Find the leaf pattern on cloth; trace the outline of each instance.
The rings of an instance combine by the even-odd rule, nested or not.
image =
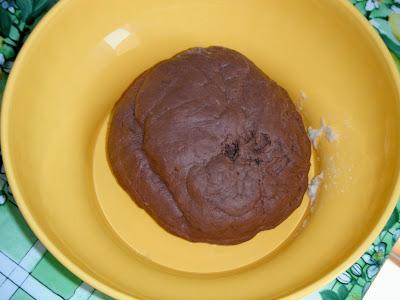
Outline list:
[[[324,300],[336,299],[341,300],[347,300],[362,299],[372,283],[389,254],[394,245],[400,239],[400,202],[399,200],[397,206],[392,214],[383,230],[375,241],[357,262],[356,262],[346,271],[341,274],[325,288],[319,291],[320,298]],[[314,294],[312,299],[316,299]]]
[[[2,96],[7,79],[12,67],[15,58],[27,37],[35,26],[46,13],[58,0],[16,0],[14,1],[0,0],[0,97]]]

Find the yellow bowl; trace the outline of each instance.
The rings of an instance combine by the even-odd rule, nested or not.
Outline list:
[[[398,182],[400,127],[399,78],[389,53],[376,33],[346,0],[192,1],[161,1],[108,0],[88,1],[71,0],[60,2],[44,19],[34,31],[18,56],[6,89],[2,111],[2,149],[6,168],[13,192],[28,223],[50,251],[68,268],[88,283],[110,295],[120,299],[257,299],[298,298],[320,287],[357,259],[379,233],[393,209],[400,191]],[[290,218],[277,228],[260,234],[250,241],[236,246],[217,246],[189,243],[165,232],[129,199],[116,183],[105,160],[105,132],[110,110],[123,91],[136,76],[159,61],[189,47],[219,45],[239,50],[290,92],[293,99],[298,99],[302,90],[307,96],[302,102],[303,112],[310,125],[317,127],[322,117],[339,136],[333,143],[321,140],[313,171],[324,170],[324,181],[313,213],[308,217],[308,198]]]

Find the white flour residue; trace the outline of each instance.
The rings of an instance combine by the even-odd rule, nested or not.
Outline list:
[[[324,120],[325,119],[321,118],[320,125],[320,127],[315,129],[311,127],[308,127],[307,132],[309,138],[314,148],[316,149],[320,140],[320,137],[323,136],[330,142],[337,140],[338,136],[338,134],[334,132],[332,128],[331,127],[326,125]]]
[[[300,98],[304,100],[306,100],[308,98],[306,94],[303,90],[300,90]]]
[[[307,132],[307,134],[312,144],[315,149],[318,147],[319,139],[323,132],[323,130],[322,128],[314,129],[312,127],[308,127]]]
[[[352,124],[351,120],[347,118],[344,120],[344,125],[346,128],[350,128],[349,129],[353,127]]]
[[[301,226],[303,230],[305,227],[306,229],[307,224],[308,226],[309,220],[309,216],[307,216],[303,221]]]
[[[307,96],[303,90],[300,90],[300,91],[297,107],[299,111],[303,111],[304,106],[304,102],[306,101],[308,97]]]
[[[311,209],[313,209],[318,192],[324,177],[324,173],[322,171],[321,173],[313,178],[310,183],[308,187],[307,193],[311,201]]]
[[[337,138],[337,134],[333,131],[331,127],[327,126],[326,125],[324,129],[325,135],[326,137],[329,142],[332,142],[336,140]]]

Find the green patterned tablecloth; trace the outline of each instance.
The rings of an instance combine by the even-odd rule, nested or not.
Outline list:
[[[48,252],[28,227],[20,213],[9,188],[0,156],[0,300],[25,300],[34,299],[43,300],[62,299],[81,300],[110,299],[109,297],[95,290],[67,270]],[[400,235],[400,201],[384,229],[362,257],[346,271],[340,275],[321,290],[305,298],[307,300],[327,300],[362,299]],[[58,0],[18,0],[12,1],[0,0],[0,97],[2,94],[15,58],[24,41],[41,18]],[[350,0],[369,21],[379,33],[392,53],[395,60],[400,69],[400,0]]]

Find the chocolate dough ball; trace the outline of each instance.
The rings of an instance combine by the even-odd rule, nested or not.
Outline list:
[[[124,93],[114,108],[108,136],[107,149],[110,166],[118,182],[139,206],[147,211],[159,225],[171,233],[193,242],[204,242],[216,244],[237,244],[250,239],[262,230],[274,228],[287,218],[300,204],[307,188],[311,149],[301,117],[285,90],[267,76],[241,53],[221,47],[189,49],[159,63],[139,76]]]

